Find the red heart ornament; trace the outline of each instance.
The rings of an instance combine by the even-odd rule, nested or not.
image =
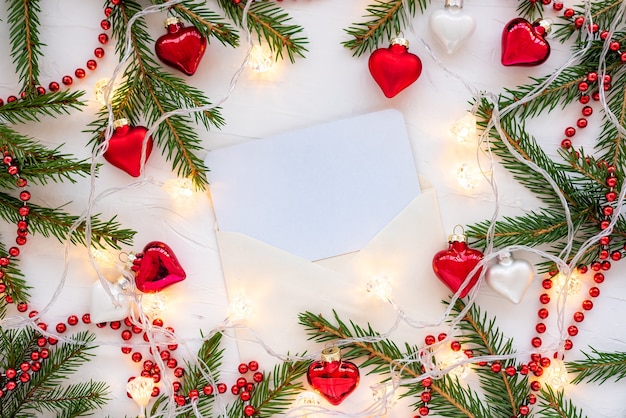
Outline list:
[[[531,24],[526,20],[522,18],[515,18],[508,23],[503,30],[501,44],[502,48],[501,63],[505,66],[533,66],[538,65],[546,61],[550,54],[550,46],[543,37],[546,33],[546,28],[540,23]]]
[[[422,70],[422,64],[420,58],[416,55],[408,52],[408,42],[403,38],[394,38],[388,48],[383,48],[375,50],[371,55],[368,62],[369,71],[375,81],[379,86],[387,98],[391,98],[395,96],[418,79]]]
[[[104,154],[104,158],[112,165],[126,172],[133,177],[137,177],[140,175],[142,150],[143,142],[148,129],[142,126],[131,127],[126,119],[115,120],[115,131],[109,140],[107,149]],[[147,141],[146,146],[146,162],[150,155],[153,147],[153,141],[151,136]]]
[[[142,253],[137,254],[131,269],[135,272],[135,281],[137,289],[145,293],[155,293],[173,284],[181,281],[186,278],[186,273],[180,264],[171,248],[164,242],[154,241],[147,244],[144,248]]]
[[[165,23],[168,33],[163,35],[157,39],[155,46],[155,52],[159,59],[164,63],[190,76],[195,73],[206,49],[207,41],[196,27],[186,27],[176,18],[167,18]]]
[[[346,361],[342,361],[338,347],[330,347],[322,351],[322,360],[311,363],[307,371],[307,380],[314,390],[324,397],[333,405],[338,405],[351,393],[355,390],[358,385],[360,378],[359,369],[354,363]]]
[[[483,258],[483,253],[477,250],[468,247],[464,235],[452,235],[449,240],[449,245],[448,249],[440,251],[433,257],[432,265],[434,274],[450,289],[456,294],[468,275]],[[468,284],[462,290],[459,295],[460,298],[464,298],[474,286],[479,278],[482,268],[480,268],[471,278]]]

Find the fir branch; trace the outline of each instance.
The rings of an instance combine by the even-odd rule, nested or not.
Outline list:
[[[276,59],[283,57],[283,53],[286,53],[290,61],[294,64],[296,56],[304,57],[307,50],[305,46],[308,42],[306,37],[302,36],[303,29],[300,25],[288,24],[292,18],[282,8],[271,2],[254,2],[248,11],[247,20],[248,29],[257,34],[257,38],[260,42],[263,38],[270,49],[275,55]],[[246,4],[246,0],[235,2],[231,0],[218,0],[218,4],[227,15],[240,26],[243,24],[243,14]]]
[[[403,30],[411,24],[410,19],[414,17],[416,12],[416,6],[419,5],[420,11],[424,12],[431,0],[393,0],[387,1],[379,0],[375,0],[374,4],[369,5],[366,9],[368,13],[365,17],[367,20],[361,23],[354,23],[344,31],[353,38],[342,43],[343,46],[353,51],[353,56],[360,56],[366,52],[370,52],[378,48],[381,42],[400,35]],[[404,10],[406,5],[409,10]]]
[[[92,414],[87,414],[95,409],[99,409],[105,405],[109,399],[106,395],[109,389],[105,382],[97,382],[91,381],[65,386],[55,386],[52,390],[35,392],[29,400],[27,404],[30,409],[34,409],[38,411],[42,411],[46,410],[51,412],[60,411],[59,417],[79,417]]]
[[[613,1],[589,2],[591,18],[600,28],[607,28],[611,25],[622,2],[621,0],[611,0]],[[561,42],[563,42],[576,34],[576,40],[580,41],[584,33],[582,30],[577,30],[573,24],[571,19],[562,18],[566,23],[559,25],[557,30],[553,32],[553,37]],[[574,6],[574,17],[581,16],[585,16],[585,10],[583,6]]]
[[[523,17],[529,20],[533,20],[539,17],[543,17],[544,6],[542,2],[538,1],[534,1],[520,0],[517,9],[518,14]]]
[[[605,383],[609,379],[616,382],[621,380],[626,377],[626,352],[616,352],[612,353],[604,352],[591,348],[592,354],[584,352],[586,359],[566,363],[568,371],[577,374],[572,381],[573,384],[584,382],[592,383],[593,382]]]
[[[405,354],[394,352],[397,348],[392,341],[382,340],[377,342],[352,342],[346,346],[347,350],[343,355],[346,359],[353,359],[364,357],[368,359],[368,365],[386,365],[375,370],[379,373],[389,373],[392,366],[396,369],[401,371],[403,378],[416,378],[421,375],[421,371],[417,363],[404,364],[397,360],[414,353],[414,349]],[[334,318],[337,322],[337,325],[331,323],[321,315],[317,315],[310,312],[299,313],[299,321],[306,329],[311,338],[319,342],[323,342],[350,339],[357,335],[376,337],[380,336],[377,332],[373,331],[369,325],[367,329],[352,323],[350,327],[340,320],[338,314],[334,311]],[[465,391],[459,385],[452,388],[447,387],[445,379],[443,383],[434,380],[430,387],[434,395],[441,398],[437,402],[441,411],[447,411],[451,416],[486,417],[490,416],[484,405],[480,402],[480,398],[470,391]],[[412,385],[408,393],[419,396],[421,392],[421,385]]]
[[[10,0],[9,4],[7,20],[10,26],[10,31],[11,55],[21,82],[23,91],[27,94],[28,97],[36,95],[36,88],[39,77],[39,58],[43,55],[42,50],[42,43],[39,37],[39,28],[40,24],[38,16],[41,10],[39,0]]]
[[[175,5],[170,8],[170,12],[182,19],[188,21],[199,30],[200,30],[210,43],[211,37],[215,37],[220,43],[234,47],[239,46],[239,36],[236,31],[224,18],[213,11],[206,8],[205,2],[184,2]],[[163,0],[159,0],[157,4],[163,3]]]
[[[50,93],[41,95],[37,94],[29,96],[27,99],[20,99],[0,106],[0,120],[13,124],[31,122],[40,122],[41,116],[51,116],[53,117],[66,114],[70,115],[70,109],[78,109],[85,104],[78,100],[84,95],[84,91],[61,91],[63,92]]]
[[[541,390],[542,396],[538,397],[538,404],[539,408],[538,415],[543,418],[584,418],[585,416],[573,403],[571,400],[565,400],[564,398],[563,391],[556,392],[549,386],[546,387],[548,388]]]
[[[611,165],[619,169],[620,173],[623,173],[623,168],[626,163],[626,149],[625,140],[618,128],[608,116],[606,113],[603,113],[603,122],[601,134],[596,142],[594,149],[599,153],[598,158],[606,161]],[[623,79],[626,73],[621,65],[612,75],[611,89],[608,94],[607,101],[607,106],[617,120],[620,127],[626,126],[626,81]]]

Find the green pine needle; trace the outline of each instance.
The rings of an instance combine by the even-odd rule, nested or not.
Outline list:
[[[50,93],[41,95],[37,94],[29,96],[27,100],[21,99],[0,106],[0,121],[8,122],[13,124],[31,122],[40,122],[42,116],[46,116],[55,117],[63,115],[69,115],[72,109],[79,109],[84,104],[78,100],[84,95],[84,91],[62,91],[64,92]]]
[[[22,90],[30,97],[35,96],[39,77],[39,58],[43,55],[42,48],[45,45],[41,43],[39,35],[39,28],[40,24],[38,16],[41,11],[40,6],[40,0],[10,0],[8,6],[8,21],[10,29],[11,56],[16,67],[17,73],[22,84]]]
[[[590,383],[595,382],[602,384],[609,380],[617,382],[626,377],[626,353],[622,352],[611,353],[599,351],[591,347],[592,354],[584,352],[586,359],[566,363],[569,372],[577,374],[571,382],[575,384],[586,382]]]

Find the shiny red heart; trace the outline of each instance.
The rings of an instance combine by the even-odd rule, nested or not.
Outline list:
[[[168,25],[168,33],[163,35],[157,39],[155,46],[155,53],[162,62],[191,76],[195,73],[206,49],[207,41],[197,28],[193,27],[185,27],[181,22]]]
[[[483,258],[482,252],[468,247],[465,241],[452,241],[448,249],[440,251],[433,257],[432,265],[434,273],[447,287],[455,293],[458,291],[468,275]],[[465,297],[474,286],[479,278],[482,267],[471,277],[469,282],[460,293],[459,297]]]
[[[108,143],[108,147],[104,154],[104,158],[112,165],[126,172],[133,177],[138,177],[140,174],[142,147],[145,136],[148,130],[142,126],[131,127],[130,125],[123,125],[116,128]],[[146,148],[146,162],[150,155],[153,147],[153,141],[151,137],[147,139]]]
[[[154,293],[160,291],[173,284],[181,281],[186,278],[186,273],[180,264],[171,248],[164,242],[154,241],[147,244],[144,248],[142,253],[137,254],[131,269],[135,272],[135,281],[137,289],[145,293]]]
[[[522,18],[517,18],[510,21],[505,27],[502,34],[501,47],[502,45],[501,63],[506,66],[531,66],[538,65],[546,61],[550,54],[550,46],[541,34],[545,30],[539,26],[533,26],[526,20]]]
[[[353,363],[346,361],[339,360],[330,362],[322,361],[316,361],[311,363],[307,371],[307,380],[314,390],[328,400],[331,404],[336,405],[340,404],[347,396],[355,390],[358,385],[360,378],[358,367]]]
[[[375,50],[371,55],[368,62],[369,70],[374,80],[379,86],[387,98],[391,98],[395,96],[418,79],[422,70],[422,63],[418,56],[409,52],[406,46],[399,44],[393,44],[388,48],[383,48]]]

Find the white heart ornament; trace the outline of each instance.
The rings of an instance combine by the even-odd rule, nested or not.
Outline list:
[[[497,262],[489,267],[486,272],[485,279],[488,285],[497,293],[507,298],[513,303],[518,304],[522,299],[525,293],[532,281],[534,276],[534,272],[531,264],[525,260],[516,260],[512,258],[511,253],[505,252],[497,257]]]
[[[473,17],[464,13],[460,7],[447,7],[436,11],[430,17],[429,21],[431,29],[440,43],[446,50],[448,54],[452,54],[456,50],[472,35],[475,29],[475,21]]]
[[[131,305],[130,300],[124,293],[130,284],[129,280],[122,278],[115,283],[112,283],[109,288],[115,299],[119,302],[118,307],[113,303],[110,296],[99,279],[93,284],[91,292],[91,301],[90,318],[92,323],[100,323],[124,320],[129,314]]]

